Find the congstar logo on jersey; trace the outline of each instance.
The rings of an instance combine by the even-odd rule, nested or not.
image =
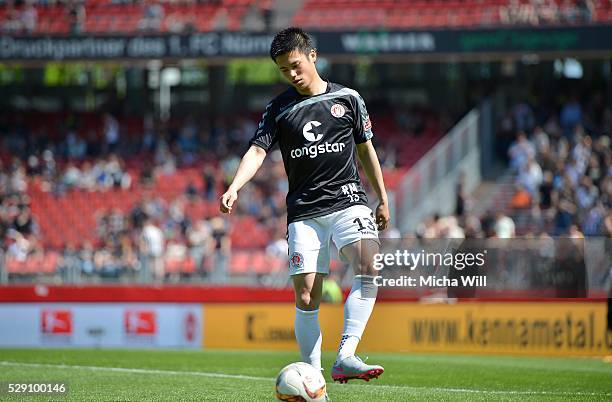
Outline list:
[[[306,156],[312,158],[316,158],[318,155],[326,153],[337,153],[342,152],[345,147],[345,143],[335,143],[323,142],[325,143],[309,145],[298,148],[292,149],[289,156],[293,159],[300,158]],[[323,134],[315,132],[315,128],[321,126],[321,123],[317,121],[309,121],[304,125],[302,134],[308,142],[317,142],[323,138]]]

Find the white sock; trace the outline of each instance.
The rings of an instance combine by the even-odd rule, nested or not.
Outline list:
[[[340,343],[337,360],[340,361],[347,357],[354,356],[358,344],[362,336],[374,306],[376,299],[378,287],[374,283],[374,277],[366,275],[356,275],[353,281],[353,285],[344,306],[344,329]]]
[[[295,335],[301,351],[302,361],[310,364],[317,369],[321,369],[321,351],[322,335],[320,329],[318,318],[318,314],[319,310],[305,311],[296,307],[295,330]]]

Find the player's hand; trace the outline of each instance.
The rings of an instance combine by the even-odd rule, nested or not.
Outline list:
[[[389,208],[387,202],[381,202],[377,205],[375,216],[376,214],[376,221],[379,231],[385,230],[388,226],[390,218]]]
[[[233,204],[234,204],[238,197],[237,192],[238,191],[233,190],[230,188],[221,196],[220,201],[220,212],[223,213],[229,213],[231,214]]]

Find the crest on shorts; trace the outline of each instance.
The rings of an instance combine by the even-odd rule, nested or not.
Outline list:
[[[346,110],[343,105],[336,103],[332,105],[330,110],[332,115],[335,117],[339,118],[345,115],[346,111]]]
[[[298,252],[294,252],[291,256],[290,261],[290,266],[296,269],[299,269],[303,267],[304,259],[303,255],[302,254]]]

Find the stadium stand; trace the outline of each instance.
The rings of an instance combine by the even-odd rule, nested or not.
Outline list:
[[[155,225],[163,229],[165,248],[163,259],[168,277],[199,276],[220,278],[263,275],[281,269],[283,260],[275,242],[282,243],[284,238],[284,175],[280,158],[274,154],[266,161],[269,165],[241,195],[241,202],[229,226],[214,218],[217,213],[217,198],[238,163],[240,146],[254,122],[245,120],[203,137],[190,135],[201,130],[190,117],[170,122],[168,133],[149,140],[140,133],[150,125],[141,118],[117,118],[92,114],[27,114],[3,116],[3,162],[0,178],[2,185],[2,232],[7,253],[7,271],[14,276],[67,274],[70,264],[76,261],[80,275],[105,278],[134,278],[138,276],[138,257],[144,253],[140,235],[144,216],[152,216]],[[457,197],[462,206],[453,217],[433,217],[423,222],[416,231],[418,237],[511,237],[518,235],[542,235],[603,236],[612,234],[610,204],[612,197],[612,161],[608,133],[612,132],[612,110],[569,98],[560,105],[533,105],[518,101],[501,120],[498,135],[499,155],[507,155],[511,178],[508,182],[516,190],[507,192],[493,203],[493,209],[479,216],[472,214],[473,201],[458,188]],[[412,111],[374,115],[388,186],[393,189],[406,170],[441,138],[432,111]],[[118,130],[122,156],[113,153],[113,130]],[[228,263],[228,272],[215,273],[215,260]],[[410,148],[400,145],[410,138]],[[537,113],[543,110],[553,110],[548,114]]]
[[[236,213],[226,221],[216,219],[218,196],[232,175],[259,116],[253,115],[234,121],[225,116],[217,127],[189,116],[175,117],[162,126],[152,122],[148,116],[109,115],[98,112],[41,112],[0,113],[1,160],[0,179],[0,228],[10,276],[27,279],[33,275],[67,278],[77,273],[90,278],[118,280],[141,278],[139,262],[146,255],[163,262],[168,279],[197,276],[224,282],[228,277],[263,276],[282,268],[285,229],[284,196],[286,185],[280,155],[273,153],[258,177],[242,191]],[[416,229],[419,237],[503,237],[527,234],[611,235],[610,203],[612,189],[609,135],[612,131],[612,112],[609,108],[593,117],[593,105],[582,100],[558,105],[516,103],[499,125],[498,157],[509,155],[509,178],[489,212],[474,214],[471,198],[456,187],[461,206],[453,217],[430,217]],[[394,29],[501,26],[544,26],[594,24],[612,21],[612,2],[608,1],[396,0],[304,0],[290,22],[313,30]],[[11,34],[125,34],[230,30],[244,30],[250,17],[266,19],[274,2],[250,0],[168,1],[91,1],[0,1],[1,31]],[[441,113],[422,107],[392,110],[387,105],[383,108],[371,108],[379,156],[385,170],[385,182],[390,189],[396,188],[404,173],[450,129]],[[155,228],[162,229],[163,254],[155,255],[148,242],[158,241]],[[143,235],[144,217],[151,217],[151,239]],[[535,109],[557,110],[549,117],[536,116]],[[220,272],[219,263],[229,268]]]
[[[102,33],[167,32],[182,32],[222,30],[236,31],[240,29],[245,18],[251,14],[263,19],[269,7],[269,2],[261,2],[250,0],[232,0],[193,2],[186,1],[182,2],[164,1],[154,2],[134,1],[116,2],[93,0],[87,1],[47,2],[40,1],[26,4],[9,1],[0,6],[0,18],[4,32],[11,33],[57,34]]]
[[[4,162],[1,174],[3,230],[6,241],[8,274],[26,280],[34,275],[69,277],[77,274],[92,280],[138,279],[140,275],[138,261],[147,251],[142,238],[144,216],[152,217],[154,225],[163,230],[164,253],[162,257],[168,279],[197,275],[222,282],[229,276],[264,276],[284,266],[283,252],[274,251],[274,242],[285,242],[284,196],[286,181],[280,155],[273,153],[254,182],[242,191],[238,209],[229,220],[229,226],[214,217],[218,214],[218,197],[234,171],[257,118],[222,122],[215,128],[190,116],[173,119],[162,127],[152,127],[148,117],[115,117],[109,114],[20,112],[16,114],[3,114],[0,119],[3,142],[0,151]],[[442,132],[436,113],[426,108],[413,108],[373,115],[388,187],[394,189],[406,170],[436,143]],[[214,269],[218,261],[228,265],[227,273]],[[400,146],[408,137],[411,147]]]
[[[357,1],[337,0],[307,0],[292,20],[295,25],[322,30],[376,28],[399,29],[416,28],[493,26],[508,25],[531,25],[578,24],[608,21],[612,18],[612,9],[609,1],[571,1],[567,2],[557,1],[544,2],[538,1],[470,0],[402,1],[386,0],[381,1],[361,0]]]
[[[593,120],[585,115],[586,107],[575,100],[570,99],[562,105],[560,112],[551,116],[542,126],[536,125],[531,131],[530,137],[520,130],[517,134],[517,138],[508,149],[511,168],[515,176],[516,191],[509,205],[517,222],[517,233],[522,234],[532,234],[544,232],[555,235],[586,236],[609,236],[612,232],[612,217],[610,210],[612,199],[612,156],[609,136],[601,133],[612,133],[612,111],[605,108],[601,125],[595,124]],[[590,121],[591,127],[585,127]]]
[[[612,154],[609,135],[612,131],[612,109],[597,97],[590,97],[582,103],[575,97],[559,95],[557,99],[567,99],[559,105],[537,104],[533,105],[521,100],[507,111],[505,118],[500,122],[497,137],[500,155],[507,156],[509,173],[508,180],[498,180],[498,194],[494,197],[490,210],[480,216],[473,214],[475,200],[458,188],[456,196],[462,206],[460,211],[451,216],[434,216],[422,222],[417,231],[418,236],[429,238],[447,237],[452,238],[475,237],[511,238],[517,236],[568,236],[572,237],[601,236],[608,237],[612,235]]]
[[[237,0],[199,1],[166,1],[152,2],[136,1],[114,2],[95,0],[82,1],[25,3],[9,1],[0,6],[0,19],[3,31],[9,33],[63,34],[96,33],[170,32],[205,32],[219,30],[237,31],[244,28],[270,29],[270,15],[274,9],[272,1]],[[378,28],[397,29],[515,25],[531,25],[580,24],[608,22],[612,20],[612,5],[608,0],[564,1],[448,0],[423,1],[389,0],[378,1],[368,0],[349,1],[345,0],[305,0],[292,19],[293,23],[307,28],[324,30]],[[253,24],[248,23],[254,19],[258,21]]]

